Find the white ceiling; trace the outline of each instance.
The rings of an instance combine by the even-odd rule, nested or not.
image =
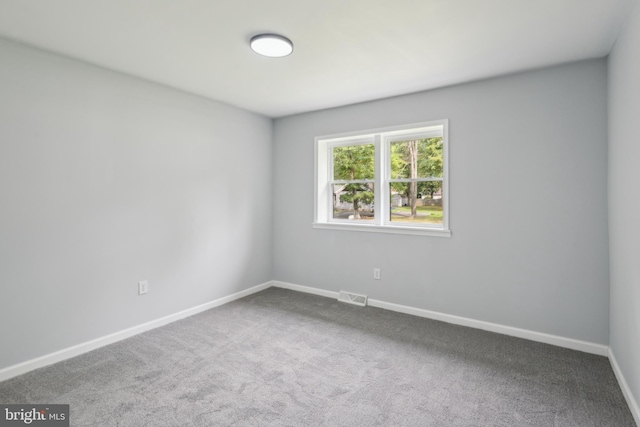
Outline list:
[[[628,12],[637,0],[22,0],[0,0],[0,36],[16,40],[85,61],[224,102],[272,117],[276,117],[407,93],[576,60],[605,56],[609,52]],[[291,39],[295,46],[294,54],[278,59],[259,57],[248,48],[250,37],[260,32],[277,32]]]

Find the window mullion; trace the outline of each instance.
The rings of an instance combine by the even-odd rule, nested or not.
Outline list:
[[[329,144],[327,147],[328,151],[327,155],[328,157],[328,171],[327,194],[328,196],[326,200],[327,220],[331,220],[333,217],[333,203],[334,205],[333,196],[334,198],[333,190],[333,186],[332,182],[335,176],[334,173],[333,145]]]
[[[384,224],[383,212],[385,212],[385,205],[386,205],[382,183],[383,182],[384,164],[384,151],[381,145],[381,136],[377,134],[374,138],[375,150],[375,169],[374,176],[375,180],[374,187],[374,221],[376,225],[380,225]]]
[[[442,186],[443,200],[442,198],[444,216],[443,217],[443,227],[445,230],[449,230],[449,196],[450,198],[449,189],[449,147],[448,124],[443,127],[442,133],[443,143],[443,175]]]

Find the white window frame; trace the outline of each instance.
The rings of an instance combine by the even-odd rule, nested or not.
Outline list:
[[[314,215],[313,227],[320,229],[332,229],[341,230],[450,237],[451,233],[449,226],[449,202],[450,198],[449,179],[449,151],[448,120],[441,120],[355,132],[315,137],[315,153]],[[440,136],[443,142],[443,178],[418,178],[417,181],[442,181],[443,224],[427,224],[403,223],[396,221],[391,222],[389,217],[390,205],[389,182],[409,182],[413,179],[391,179],[390,144],[395,141]],[[357,180],[364,182],[374,182],[374,221],[333,219],[333,193],[332,184],[337,183],[330,174],[333,170],[332,148],[341,146],[367,144],[375,145],[375,180]]]

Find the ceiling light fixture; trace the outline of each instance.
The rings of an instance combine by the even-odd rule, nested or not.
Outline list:
[[[283,36],[275,34],[260,34],[251,38],[250,43],[251,49],[258,54],[269,57],[282,57],[290,55],[293,50],[293,44],[289,39]]]

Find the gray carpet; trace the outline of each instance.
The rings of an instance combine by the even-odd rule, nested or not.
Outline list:
[[[0,403],[70,403],[72,426],[507,426],[636,426],[606,358],[543,344],[368,307],[364,308],[340,303],[332,299],[272,288],[192,317],[42,369],[0,383]]]

